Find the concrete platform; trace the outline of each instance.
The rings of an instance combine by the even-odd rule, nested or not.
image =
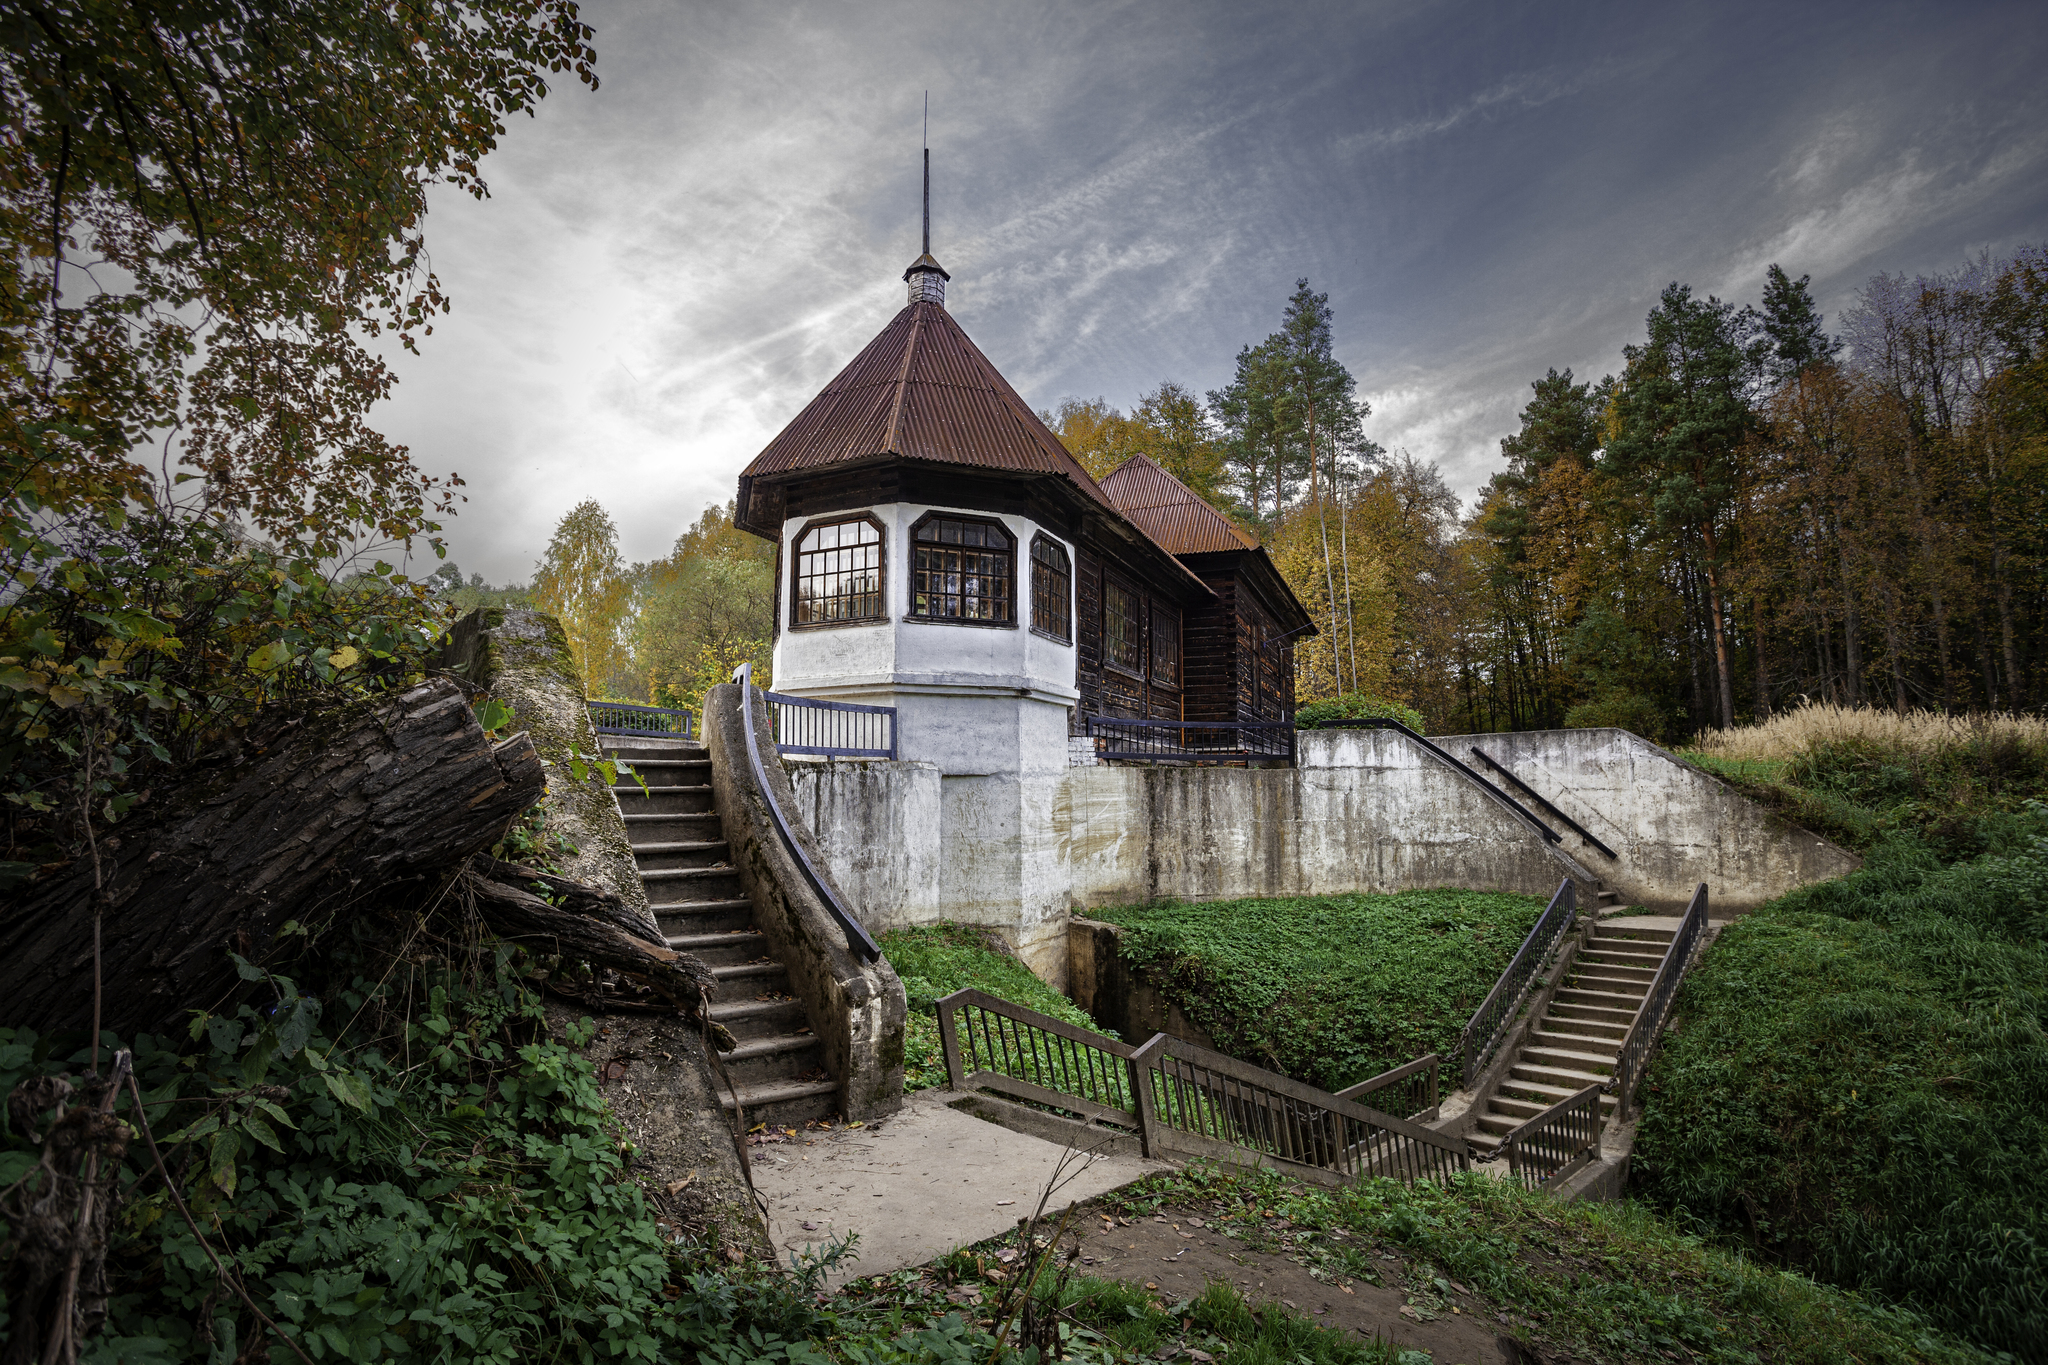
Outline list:
[[[833,1277],[834,1282],[919,1265],[957,1247],[1003,1233],[1032,1210],[1066,1150],[1057,1144],[1008,1129],[947,1107],[951,1091],[930,1091],[908,1096],[901,1112],[865,1128],[801,1132],[787,1141],[750,1147],[755,1187],[769,1202],[769,1234],[781,1255],[810,1248],[851,1231],[861,1234],[857,1259]],[[1171,1164],[1132,1156],[1077,1158],[1049,1208],[1093,1197]]]

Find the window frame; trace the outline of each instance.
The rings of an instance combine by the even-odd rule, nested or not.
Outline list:
[[[1019,628],[1018,535],[998,517],[933,509],[925,512],[914,521],[907,532],[907,564],[906,609],[901,619],[905,622],[1014,630]],[[1007,567],[1009,620],[996,620],[972,617],[920,614],[915,609],[918,594],[916,584],[919,531],[932,521],[950,521],[994,527],[1004,538],[1008,547],[1002,551]],[[930,542],[942,547],[945,542]]]
[[[1031,633],[1071,648],[1075,644],[1076,598],[1076,579],[1073,553],[1064,542],[1039,531],[1032,537],[1028,558],[1032,568],[1031,587]],[[1041,543],[1057,553],[1066,564],[1062,572],[1066,588],[1060,596],[1060,616],[1065,626],[1064,635],[1040,627],[1038,623],[1039,591],[1039,567],[1038,550]],[[1055,572],[1048,566],[1048,574]]]
[[[1146,653],[1147,677],[1152,686],[1178,692],[1184,690],[1185,666],[1183,630],[1183,615],[1177,607],[1164,606],[1156,601],[1149,611],[1146,632]],[[1173,678],[1168,682],[1159,677],[1159,644],[1162,618],[1171,616]]]
[[[1149,660],[1149,635],[1144,590],[1106,569],[1102,575],[1101,606],[1101,658],[1103,667],[1142,681],[1147,680],[1146,666]],[[1113,593],[1124,594],[1132,604],[1131,637],[1136,643],[1136,666],[1126,664],[1113,657],[1110,625]]]
[[[789,540],[789,563],[791,567],[789,631],[806,631],[859,627],[888,624],[888,528],[880,518],[869,512],[835,514],[816,518],[804,523]],[[800,586],[805,576],[802,572],[805,538],[817,529],[864,522],[876,531],[876,615],[855,618],[801,622]],[[826,551],[812,551],[807,553],[830,553]]]

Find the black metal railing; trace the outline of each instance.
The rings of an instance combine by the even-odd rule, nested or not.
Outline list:
[[[1521,1124],[1502,1139],[1501,1150],[1507,1157],[1513,1178],[1540,1185],[1576,1169],[1583,1159],[1598,1161],[1601,1157],[1602,1101],[1605,1084],[1596,1082]]]
[[[1093,741],[1096,755],[1104,759],[1140,759],[1187,763],[1237,763],[1258,760],[1281,760],[1291,764],[1295,754],[1293,722],[1196,722],[1087,715],[1084,719],[1084,733]]]
[[[740,704],[749,769],[781,841],[823,904],[839,923],[848,948],[869,963],[882,957],[880,947],[819,871],[793,833],[763,765],[753,711],[750,663],[740,663],[731,680],[740,687]]]
[[[1464,1028],[1461,1041],[1463,1086],[1472,1087],[1508,1031],[1540,970],[1576,921],[1576,888],[1572,881],[1566,877],[1489,994]]]
[[[693,718],[687,710],[607,701],[591,701],[588,706],[596,733],[608,735],[645,735],[689,739],[692,735]]]
[[[770,704],[775,743],[782,753],[821,756],[897,759],[896,708],[827,701],[771,692],[763,692]]]
[[[1707,884],[1700,883],[1619,1048],[1612,1082],[1620,1117],[1625,1120],[1632,1112],[1636,1087],[1680,981],[1707,927],[1709,895]]]
[[[1618,860],[1618,855],[1602,841],[1501,763],[1475,746],[1470,746],[1472,754],[1520,792],[1606,857]]]
[[[1434,1121],[1440,1111],[1439,1076],[1442,1060],[1439,1054],[1431,1053],[1337,1092],[1339,1098],[1407,1118],[1412,1122]]]
[[[1440,746],[1401,722],[1384,718],[1334,720],[1310,728],[1323,729],[1382,729],[1401,733],[1416,743],[1428,753],[1461,774],[1497,799],[1550,843],[1559,844],[1562,838],[1515,797]]]
[[[1344,1176],[1383,1175],[1407,1181],[1447,1178],[1470,1167],[1467,1144],[1420,1125],[1162,1033],[1137,1046],[1088,1031],[971,988],[952,993],[936,1003],[951,1088],[980,1092],[1037,1107],[1042,1122],[1063,1118],[1079,1141],[1090,1135],[1135,1135],[1145,1155],[1210,1156],[1240,1162],[1247,1155]],[[1407,1103],[1408,1087],[1397,1083],[1386,1094]]]

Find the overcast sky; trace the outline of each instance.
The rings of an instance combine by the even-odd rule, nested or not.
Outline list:
[[[628,560],[659,558],[707,502],[730,499],[738,471],[902,306],[901,271],[917,253],[920,99],[931,90],[935,254],[951,273],[950,310],[1030,403],[1099,396],[1124,409],[1166,377],[1203,392],[1227,381],[1238,349],[1269,334],[1297,276],[1331,295],[1341,356],[1373,408],[1368,434],[1437,464],[1467,499],[1493,470],[1532,380],[1554,365],[1591,378],[1613,370],[1667,281],[1750,302],[1769,262],[1811,276],[1831,325],[1871,273],[1950,270],[1970,255],[2048,239],[2048,26],[2038,4],[1197,4],[700,4],[587,2],[603,87],[562,83],[484,164],[492,199],[435,198],[427,240],[456,307],[412,358],[380,423],[429,471],[460,471],[471,499],[449,528],[452,559],[496,582],[526,580],[561,514],[593,496],[613,514]]]

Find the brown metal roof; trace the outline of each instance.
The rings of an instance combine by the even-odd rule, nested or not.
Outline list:
[[[985,357],[941,304],[923,301],[909,305],[743,470],[742,479],[770,477],[892,455],[911,460],[1063,476],[1104,507],[1115,508],[1102,489]]]
[[[1133,456],[1101,480],[1100,488],[1119,512],[1174,555],[1257,549],[1260,541],[1242,530],[1164,468],[1143,455]]]

